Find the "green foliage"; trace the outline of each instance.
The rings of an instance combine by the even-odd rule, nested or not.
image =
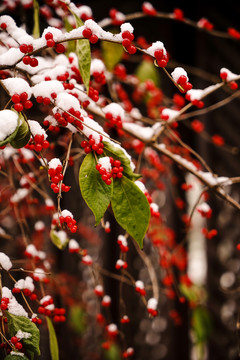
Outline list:
[[[77,306],[72,306],[69,310],[69,319],[71,327],[75,330],[76,333],[80,335],[83,334],[86,329],[87,324],[86,323],[86,318],[87,314],[86,313],[81,307],[76,305]]]
[[[20,355],[13,354],[15,355],[8,354],[10,355],[8,355],[3,359],[6,360],[29,360],[26,356]]]
[[[62,242],[62,241],[59,235],[59,232],[54,230],[51,230],[50,233],[50,237],[52,242],[57,248],[61,250],[65,249],[65,248],[67,245],[69,241],[68,237],[67,239],[66,237],[66,241]]]
[[[11,134],[6,138],[4,140],[0,141],[0,147],[6,145],[12,141],[15,137],[18,131],[19,126],[20,122],[20,118],[18,117],[17,125],[15,129],[12,134]],[[11,111],[13,111],[12,109]]]
[[[133,171],[131,167],[129,158],[126,155],[122,148],[115,146],[109,142],[103,142],[104,144],[104,152],[107,156],[112,157],[121,161],[121,164],[124,168],[123,174],[131,180],[135,181],[136,180],[140,178],[142,176],[139,174],[133,173]]]
[[[111,203],[114,215],[117,221],[137,242],[141,249],[143,246],[143,239],[147,230],[149,224],[150,216],[150,207],[145,195],[143,193],[131,180],[124,176],[120,179],[115,179],[114,183],[113,192]]]
[[[33,21],[34,25],[33,32],[33,36],[34,38],[38,38],[40,37],[40,33],[39,18],[39,5],[37,0],[33,0]]]
[[[8,330],[11,337],[16,335],[19,329],[23,332],[31,333],[31,337],[27,338],[23,338],[22,341],[23,345],[27,352],[31,353],[35,353],[39,355],[40,355],[39,343],[40,339],[40,334],[39,330],[35,324],[29,319],[27,317],[14,315],[8,312],[6,312],[8,321]]]
[[[160,82],[160,78],[159,73],[157,69],[154,65],[152,61],[143,60],[138,66],[135,74],[141,82],[143,82],[147,80],[152,80],[156,86],[159,86]]]
[[[116,344],[112,343],[110,347],[107,351],[104,351],[104,360],[121,360],[121,352],[119,346]]]
[[[192,319],[192,326],[194,331],[195,337],[197,343],[201,343],[207,341],[211,332],[212,326],[211,320],[208,312],[207,309],[201,306],[199,306],[194,309],[193,308]]]
[[[15,136],[12,141],[10,141],[11,146],[18,149],[23,147],[27,144],[29,140],[31,135],[30,132],[28,125],[24,117],[20,112],[19,114],[19,118],[21,121],[22,122],[20,126],[18,127],[17,132]]]
[[[106,211],[111,199],[113,186],[112,185],[106,185],[104,181],[101,179],[101,175],[99,173],[96,169],[96,161],[92,153],[89,153],[84,159],[80,168],[79,177],[79,182],[82,195],[88,206],[92,211],[95,217],[96,225],[98,225],[105,212]]]
[[[51,360],[59,360],[59,352],[58,343],[54,327],[52,323],[52,320],[48,317],[46,317],[47,321],[47,323],[49,334],[49,342],[50,346]]]
[[[103,60],[106,67],[109,71],[112,71],[115,66],[121,61],[124,51],[122,46],[121,44],[113,43],[105,41],[102,41],[101,44]]]
[[[186,298],[188,301],[193,302],[198,304],[200,303],[204,303],[207,297],[206,290],[203,288],[196,285],[186,286],[188,285],[183,284],[179,284],[179,288],[181,292]]]
[[[86,88],[88,93],[89,88],[90,76],[91,56],[91,50],[89,40],[86,39],[76,40],[76,52],[78,59],[80,73],[84,84]],[[83,26],[84,24],[82,20],[69,8],[70,11],[75,18],[77,27]]]

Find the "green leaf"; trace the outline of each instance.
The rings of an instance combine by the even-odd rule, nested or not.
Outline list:
[[[56,247],[61,250],[65,249],[69,241],[69,238],[68,240],[66,232],[62,230],[59,231],[53,230],[50,231],[50,236],[51,240]]]
[[[122,359],[121,352],[121,351],[118,345],[113,343],[112,343],[109,349],[104,351],[104,360],[120,360]]]
[[[76,53],[78,58],[79,66],[80,73],[84,84],[86,88],[88,93],[89,88],[90,76],[91,56],[91,50],[89,40],[86,39],[76,40]],[[84,24],[82,20],[69,8],[69,10],[75,18],[77,27],[83,26]]]
[[[197,343],[205,342],[209,338],[212,328],[212,324],[209,313],[205,307],[199,306],[194,309],[192,315],[192,321],[193,331],[194,331]]]
[[[95,217],[96,225],[98,225],[106,210],[110,202],[112,194],[113,185],[106,185],[104,181],[101,179],[101,175],[99,173],[96,169],[96,161],[93,154],[89,153],[84,159],[80,168],[79,176],[79,180],[80,188],[82,195],[88,206],[92,211]]]
[[[3,146],[7,144],[12,141],[15,137],[17,133],[19,127],[20,121],[19,116],[18,116],[17,123],[17,125],[13,132],[7,137],[4,140],[0,141],[0,146]],[[15,111],[7,109],[8,110],[4,110],[0,111],[0,127],[7,125],[5,124],[4,123],[6,114],[10,114],[10,111],[12,111],[16,114],[19,115]],[[4,116],[2,118],[2,122],[1,119],[1,115],[4,111],[5,112]],[[9,113],[5,113],[7,112],[9,112]]]
[[[40,355],[39,343],[40,339],[40,334],[39,330],[35,324],[29,319],[27,317],[14,315],[8,312],[6,312],[8,321],[8,330],[11,337],[16,335],[16,333],[20,330],[23,332],[30,333],[31,337],[27,338],[23,338],[22,341],[23,345],[26,350],[27,351],[36,353]]]
[[[71,52],[75,52],[76,50],[76,41],[74,40],[70,41],[68,41],[67,51],[65,53],[67,57]],[[73,28],[71,24],[69,22],[67,18],[65,18],[63,19],[64,23],[64,27],[67,32],[70,32]]]
[[[101,42],[102,53],[103,59],[107,69],[110,71],[121,61],[124,51],[122,45],[120,44],[103,41]]]
[[[149,204],[146,197],[140,189],[130,180],[124,176],[120,179],[115,179],[113,186],[113,193],[111,203],[113,212],[115,217],[117,221],[123,229],[127,231],[137,242],[142,249],[143,245],[143,239],[148,228],[150,217],[150,209]]]
[[[75,331],[77,333],[80,335],[84,333],[86,331],[87,321],[87,315],[83,308],[77,305],[76,306],[72,306],[69,310],[69,319],[71,326]]]
[[[33,16],[34,25],[33,32],[33,36],[34,38],[38,38],[40,37],[40,33],[39,18],[39,5],[37,0],[33,0],[33,7],[34,11]]]
[[[159,86],[160,80],[159,72],[155,66],[154,65],[152,61],[143,60],[139,65],[136,70],[135,74],[141,82],[143,82],[150,79],[153,81],[156,86]]]
[[[26,356],[14,354],[15,355],[8,354],[10,355],[8,355],[3,359],[6,360],[29,360]]]
[[[23,147],[27,144],[29,140],[31,135],[30,132],[29,127],[26,120],[25,120],[24,116],[20,113],[19,115],[20,121],[21,119],[22,123],[18,128],[17,132],[14,138],[10,143],[13,147],[18,149]]]
[[[58,343],[54,327],[50,318],[46,316],[48,328],[49,334],[49,342],[50,346],[51,360],[59,360],[59,352]]]
[[[130,160],[126,155],[126,154],[122,148],[118,146],[115,146],[109,142],[105,142],[104,140],[104,152],[107,156],[112,157],[121,161],[121,163],[124,168],[123,174],[130,179],[135,181],[136,180],[140,178],[142,176],[139,174],[133,173],[130,163],[131,165]]]

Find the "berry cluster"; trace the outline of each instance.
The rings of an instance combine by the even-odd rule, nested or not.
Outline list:
[[[98,90],[97,90],[90,86],[89,89],[88,96],[95,102],[97,102],[99,99],[99,94]]]
[[[154,56],[156,59],[157,65],[160,67],[166,67],[166,66],[168,62],[168,58],[167,54],[164,54],[164,50],[162,49],[158,49],[154,51]]]
[[[111,176],[112,178],[112,174],[111,170],[109,173],[99,162],[96,166],[97,171],[100,173],[102,180],[107,184],[105,185],[110,185],[112,183]]]
[[[93,34],[91,29],[86,27],[83,31],[82,33],[84,37],[88,39],[90,42],[90,43],[94,44],[97,43],[98,39],[98,36],[94,34]]]
[[[191,101],[192,104],[197,107],[199,108],[203,108],[204,106],[204,102],[201,100],[197,99],[193,99],[191,100],[191,96],[188,92],[185,96],[186,100]]]
[[[65,223],[67,227],[72,233],[75,233],[77,230],[76,220],[71,216],[70,215],[66,216],[61,215],[59,218],[61,226],[62,224],[62,227]]]
[[[123,31],[121,35],[123,40],[122,43],[122,44],[129,54],[135,54],[137,49],[136,48],[132,43],[132,42],[134,39],[134,34],[129,31]]]
[[[50,177],[50,181],[52,182],[51,187],[54,193],[59,193],[60,188],[60,184],[59,184],[63,179],[62,169],[62,165],[59,165],[55,168],[49,168],[48,173]],[[61,191],[64,192],[68,192],[70,189],[70,187],[62,183],[61,186]]]
[[[31,150],[34,150],[38,152],[42,151],[43,149],[47,149],[49,146],[50,145],[48,141],[46,140],[45,139],[43,134],[37,134],[32,138],[30,139],[28,144],[24,147]]]
[[[117,270],[122,269],[127,269],[128,265],[127,262],[122,260],[123,259],[118,259],[115,265],[115,267]]]
[[[231,78],[232,73],[228,70],[226,68],[226,72],[224,69],[221,69],[220,74],[221,79],[227,82],[228,82],[229,87],[233,90],[236,90],[238,88],[238,84],[234,80],[230,81],[229,79]]]
[[[94,71],[96,72],[92,72],[94,73],[92,74],[96,83],[103,85],[106,83],[106,78],[104,72],[105,71],[97,72],[99,71]]]
[[[63,308],[55,308],[52,297],[48,296],[45,296],[44,298],[40,300],[40,305],[38,308],[38,313],[47,316],[51,316],[55,322],[64,322],[66,321],[66,317],[65,316],[66,310]]]
[[[125,80],[127,76],[127,74],[125,66],[122,64],[117,64],[114,69],[114,75],[120,79],[123,80]]]
[[[109,127],[115,127],[115,126],[119,128],[122,128],[122,120],[120,116],[118,116],[114,117],[112,113],[109,112],[105,114],[106,119],[110,121],[105,124]]]
[[[31,55],[24,55],[23,59],[22,60],[25,65],[31,65],[29,66],[34,67],[38,66],[38,60],[34,57],[29,56]],[[28,54],[33,52],[33,45],[30,44],[28,45],[24,43],[20,45],[19,50],[24,54]]]
[[[124,20],[124,15],[116,9],[114,8],[112,8],[109,13],[110,16],[112,21],[112,24],[118,26],[122,24]]]
[[[35,301],[37,299],[37,295],[29,289],[27,288],[21,289],[17,287],[15,287],[12,289],[12,293],[15,294],[21,293],[21,290],[25,296],[29,296],[30,300]]]
[[[73,109],[75,108],[71,108],[67,111],[69,112],[62,112],[64,113],[56,112],[54,115],[54,117],[57,121],[59,125],[65,127],[69,124],[73,124],[82,130],[83,130],[83,126],[82,123],[84,120],[82,116],[81,115],[80,111],[77,111]]]
[[[130,357],[134,355],[134,349],[131,347],[128,348],[123,352],[122,357],[125,359]]]
[[[119,235],[117,241],[118,246],[119,245],[121,253],[122,252],[128,252],[129,249],[127,240],[125,236],[121,235]]]
[[[112,168],[112,175],[113,179],[118,178],[122,178],[123,174],[123,170],[124,170],[123,166],[121,166],[121,161],[119,160],[115,160],[111,157],[110,156],[110,161]]]
[[[142,5],[142,10],[144,14],[151,16],[155,16],[157,15],[157,11],[156,10],[152,5],[152,4],[148,2],[144,2]]]
[[[138,292],[141,296],[145,296],[146,295],[146,291],[144,287],[144,283],[140,280],[138,280],[137,282],[136,280],[135,287],[136,292]]]
[[[29,99],[28,101],[28,96],[27,92],[24,92],[20,94],[14,93],[16,94],[12,95],[11,99],[14,104],[14,109],[18,112],[19,112],[23,111],[24,107],[26,109],[30,109],[33,105],[31,101]]]
[[[85,153],[87,154],[91,152],[91,151],[95,151],[98,155],[101,155],[103,152],[104,144],[102,143],[102,139],[103,139],[101,135],[99,136],[100,138],[100,140],[97,144],[96,142],[92,135],[89,136],[89,141],[85,140],[84,139],[81,143],[81,147],[84,148]]]
[[[50,32],[49,32],[45,34],[46,43],[47,47],[53,48],[54,47],[57,53],[63,53],[65,52],[65,48],[63,44],[57,43],[59,44],[56,44],[53,38],[53,34]]]
[[[187,77],[185,75],[181,75],[181,77],[180,75],[177,81],[177,84],[181,86],[180,87],[179,89],[182,93],[186,93],[185,92],[192,89],[192,85],[191,83],[187,81]]]
[[[15,349],[20,350],[22,350],[23,346],[21,342],[20,343],[20,339],[16,336],[11,337],[11,340],[10,340],[12,344],[15,348]]]
[[[0,306],[1,310],[7,310],[9,302],[9,298],[3,297],[1,300],[1,305]]]

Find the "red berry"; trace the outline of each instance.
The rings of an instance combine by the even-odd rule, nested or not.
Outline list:
[[[31,61],[31,57],[27,55],[25,56],[24,56],[22,60],[25,65],[29,65]]]
[[[56,44],[55,49],[57,53],[64,53],[66,49],[65,48],[63,44]]]
[[[1,29],[5,30],[7,28],[7,24],[5,23],[3,23],[0,25]]]
[[[17,343],[19,339],[15,336],[14,335],[11,339],[11,343],[14,344],[16,344]]]
[[[49,32],[45,34],[45,39],[48,40],[53,39],[53,34],[50,32]]]
[[[82,33],[85,38],[90,38],[92,36],[92,32],[91,29],[87,28],[85,28]]]
[[[49,41],[48,39],[46,43],[49,48],[50,46],[50,48],[55,46],[55,41],[53,39],[49,39]]]
[[[127,49],[128,53],[132,55],[133,54],[135,54],[137,50],[135,46],[134,45],[130,45]]]
[[[92,37],[89,38],[89,41],[93,44],[97,43],[98,39],[97,35],[94,34],[90,36]]]
[[[19,94],[14,94],[11,98],[12,102],[14,103],[18,103],[22,100],[21,99]]]
[[[28,100],[23,103],[25,104],[23,104],[26,109],[30,109],[33,105],[33,103],[29,100]]]
[[[18,350],[21,350],[23,346],[22,343],[18,342],[15,344],[15,348]]]
[[[14,109],[18,112],[21,112],[23,109],[23,105],[21,103],[17,103],[14,105]]]
[[[21,49],[19,50],[23,53],[27,53],[28,51],[28,46],[25,44],[21,44],[19,49]]]
[[[30,43],[30,45],[28,45],[28,53],[32,52],[33,51],[33,47]]]
[[[30,62],[30,66],[33,67],[34,67],[38,66],[38,60],[35,58],[31,58]]]

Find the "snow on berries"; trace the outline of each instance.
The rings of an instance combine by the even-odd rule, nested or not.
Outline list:
[[[47,105],[54,101],[58,95],[64,91],[64,88],[61,82],[57,80],[51,80],[47,81],[42,81],[32,87],[32,92],[34,96],[36,99],[37,103],[42,103],[45,105]]]
[[[90,73],[94,78],[95,82],[102,85],[106,83],[105,72],[106,68],[105,65],[102,60],[98,59],[93,59],[91,63],[90,72]]]
[[[239,75],[235,74],[226,68],[221,68],[220,71],[220,75],[221,79],[229,83],[229,85],[232,90],[236,90],[238,87],[238,85],[235,80],[237,80],[239,79]]]
[[[144,2],[142,5],[142,10],[144,14],[151,16],[155,16],[157,15],[157,11],[156,10],[150,2]]]
[[[103,158],[99,158],[96,168],[99,172],[103,181],[109,186],[112,182],[111,178],[115,179],[116,178],[121,178],[123,175],[123,168],[121,165],[121,161],[119,160],[115,160],[111,157],[101,157]]]
[[[50,178],[51,184],[52,182],[51,187],[53,191],[53,192],[58,194],[61,188],[62,193],[63,192],[68,192],[70,189],[70,187],[66,185],[62,182],[63,180],[63,172],[62,174],[63,167],[61,162],[60,159],[56,158],[53,159],[48,162],[48,174]]]
[[[187,91],[192,89],[192,85],[189,81],[187,73],[182,67],[176,67],[172,73],[171,74],[171,75],[173,79],[180,87],[179,86],[180,91],[184,93]]]
[[[158,302],[155,298],[150,298],[147,303],[147,307],[148,313],[154,317],[157,316],[158,312],[157,310]]]
[[[15,297],[13,295],[10,289],[4,286],[2,289],[2,295],[1,304],[0,306],[1,310],[6,310],[10,313],[14,315],[28,317],[28,315],[27,313],[21,304],[19,304]]]
[[[72,253],[79,253],[80,247],[78,243],[75,239],[70,239],[69,242],[68,247],[69,245],[69,252]]]
[[[137,280],[135,283],[135,288],[136,292],[138,292],[141,296],[145,296],[146,295],[146,291],[144,285],[144,284],[141,280]]]
[[[99,297],[102,297],[104,293],[103,286],[101,284],[97,284],[99,285],[96,285],[94,289],[94,293]]]
[[[3,141],[15,131],[18,125],[18,114],[15,112],[11,110],[5,109],[7,110],[1,110],[0,113],[0,141]]]
[[[135,45],[131,44],[134,39],[133,31],[135,31],[130,23],[125,23],[121,25],[121,36],[123,40],[122,39],[122,44],[129,54],[135,54],[137,49],[136,49]]]
[[[48,135],[38,122],[34,120],[28,120],[28,123],[30,131],[32,135],[28,143],[25,147],[25,148],[39,152],[43,150],[43,149],[47,149],[49,146],[49,142],[46,140]]]
[[[3,269],[7,271],[9,271],[12,267],[12,263],[8,256],[5,253],[1,252],[0,253],[0,265],[2,268]]]
[[[104,295],[103,299],[102,297],[101,305],[104,307],[109,307],[111,304],[111,297],[108,295]]]
[[[201,100],[203,96],[203,90],[199,89],[192,89],[188,91],[187,92],[185,96],[186,100],[191,101],[192,104],[199,108],[202,108],[204,106],[204,102]]]
[[[122,24],[125,20],[126,16],[121,12],[114,8],[112,8],[109,13],[110,16],[112,20],[112,24],[117,26]]]
[[[24,79],[20,78],[7,78],[9,79],[2,80],[3,85],[6,89],[11,97],[11,99],[14,104],[14,109],[19,112],[23,111],[24,107],[26,109],[30,109],[33,105],[31,101],[29,100],[32,94],[32,92],[31,88],[27,82]]]
[[[27,257],[32,259],[36,261],[40,260],[44,260],[46,257],[46,253],[42,251],[38,250],[37,249],[34,244],[28,244],[24,252],[24,255]]]
[[[127,262],[121,259],[118,259],[116,262],[115,267],[117,270],[122,269],[127,269],[128,265]]]
[[[35,288],[33,281],[34,280],[30,277],[28,275],[25,279],[21,279],[17,281],[14,285],[14,287],[12,290],[13,293],[18,293],[22,291],[23,291],[24,295],[29,296],[32,294]]]
[[[196,207],[196,209],[201,215],[202,216],[209,219],[210,217],[211,219],[212,214],[212,210],[209,205],[205,202],[202,203]]]
[[[111,103],[104,107],[102,110],[104,112],[106,119],[110,122],[106,124],[110,127],[118,126],[116,127],[121,128],[122,128],[122,122],[124,118],[125,114],[124,109],[119,104],[115,103]]]
[[[75,233],[77,230],[76,220],[74,219],[73,215],[70,211],[65,209],[65,210],[62,211],[60,217],[59,215],[59,219],[61,226],[65,225],[72,233]]]
[[[120,251],[123,252],[128,252],[129,249],[127,239],[124,235],[118,235],[117,242],[120,248]]]
[[[158,66],[161,67],[166,67],[168,60],[167,52],[165,48],[163,43],[161,41],[157,41],[157,42],[152,43],[152,45],[146,49],[146,53],[151,56],[155,58]]]

